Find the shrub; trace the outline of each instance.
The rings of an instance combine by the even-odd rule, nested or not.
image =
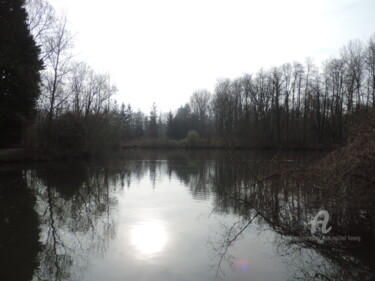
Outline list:
[[[71,112],[66,112],[55,118],[48,129],[47,119],[42,118],[30,127],[26,138],[27,146],[32,149],[49,154],[53,157],[63,157],[92,156],[102,154],[112,150],[112,148],[119,148],[121,144],[121,123],[115,114],[109,113],[96,113],[85,116],[77,115]]]
[[[199,140],[199,136],[198,132],[194,130],[190,130],[187,135],[186,137],[186,141],[189,146],[193,146],[197,145],[197,144]]]

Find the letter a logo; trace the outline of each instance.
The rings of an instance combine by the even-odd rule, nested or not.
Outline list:
[[[314,217],[315,218],[308,223],[310,226],[311,224],[311,233],[314,234],[315,234],[317,226],[321,225],[321,232],[324,234],[329,233],[327,232],[331,231],[332,227],[329,227],[327,230],[327,226],[329,219],[329,214],[326,210],[322,210],[318,212],[318,214]],[[322,215],[323,216],[323,220],[319,220],[319,219]]]

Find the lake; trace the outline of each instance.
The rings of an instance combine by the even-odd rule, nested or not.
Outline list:
[[[124,158],[96,161],[53,162],[19,166],[5,166],[0,169],[0,280],[81,280],[88,281],[111,280],[209,281],[220,280],[372,280],[375,275],[374,233],[375,227],[372,190],[359,203],[344,194],[322,190],[312,182],[294,176],[271,178],[267,176],[281,167],[294,167],[315,157],[308,153],[244,152],[231,153],[212,151],[134,151],[128,150]]]

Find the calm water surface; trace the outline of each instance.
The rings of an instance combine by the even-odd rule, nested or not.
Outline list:
[[[41,164],[33,167],[5,167],[0,170],[0,230],[0,262],[1,280],[83,280],[87,281],[106,280],[158,280],[162,281],[199,280],[370,280],[374,277],[374,238],[373,201],[364,200],[362,206],[356,206],[335,194],[325,194],[318,188],[294,179],[261,180],[275,168],[274,153],[250,153],[246,155],[228,155],[224,153],[199,151],[195,152],[153,152],[145,153],[129,152],[127,159],[88,163],[78,162]],[[317,234],[312,235],[308,224],[321,209],[329,211],[332,231],[324,236]],[[277,155],[278,165],[292,165],[306,156],[300,155]]]

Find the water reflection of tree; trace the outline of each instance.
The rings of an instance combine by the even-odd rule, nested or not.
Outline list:
[[[115,220],[113,212],[116,201],[112,193],[120,179],[119,174],[103,167],[95,167],[75,165],[71,166],[57,164],[44,169],[32,170],[28,172],[28,178],[29,184],[35,192],[37,199],[36,209],[40,217],[43,249],[39,256],[40,266],[34,278],[36,280],[61,280],[74,278],[78,279],[89,266],[91,256],[104,256],[109,239],[115,237]]]
[[[39,264],[37,256],[41,249],[39,241],[39,222],[37,214],[34,210],[35,198],[27,186],[25,178],[21,170],[14,170],[10,171],[0,171],[0,182],[0,280],[10,280],[27,281],[31,279],[35,270]]]
[[[169,176],[175,175],[184,185],[189,187],[191,193],[195,199],[202,199],[204,200],[208,198],[211,192],[209,188],[210,188],[210,172],[212,168],[212,161],[208,161],[202,154],[193,153],[189,153],[179,152],[181,153],[169,154],[168,153],[167,158],[168,172]],[[210,154],[206,154],[207,157]]]
[[[355,200],[344,190],[331,190],[323,189],[314,181],[302,178],[296,173],[285,173],[273,174],[276,168],[284,167],[295,164],[289,161],[272,161],[272,154],[265,157],[257,155],[239,160],[237,156],[214,157],[210,154],[178,152],[163,155],[167,161],[167,172],[171,178],[173,174],[185,185],[189,187],[192,194],[196,199],[206,199],[211,195],[216,203],[215,212],[230,213],[238,214],[240,220],[234,224],[227,227],[223,225],[223,235],[214,241],[211,247],[219,261],[218,274],[223,261],[231,261],[232,257],[230,251],[232,246],[251,223],[255,219],[257,225],[272,229],[277,235],[275,246],[278,253],[283,256],[290,269],[293,279],[308,280],[357,280],[359,276],[363,277],[370,276],[374,265],[366,264],[369,258],[362,258],[352,247],[374,247],[374,235],[373,206],[370,196],[362,196],[360,200]],[[361,236],[363,243],[348,243],[326,242],[320,245],[317,241],[297,238],[309,237],[310,233],[306,225],[316,214],[322,208],[328,210],[331,216],[330,224],[334,228],[330,234],[338,236],[343,235]],[[157,174],[163,172],[165,161],[160,161],[161,157],[156,153],[147,161],[131,161],[127,164],[130,177],[137,170],[150,170],[150,181],[155,181]]]
[[[371,195],[354,198],[343,190],[326,190],[316,185],[316,181],[311,181],[298,177],[295,173],[269,176],[269,163],[251,163],[236,165],[217,162],[215,166],[215,171],[212,175],[213,181],[213,189],[216,203],[215,212],[232,212],[237,214],[242,218],[241,222],[224,228],[221,238],[216,239],[216,245],[211,246],[211,250],[218,256],[219,270],[223,259],[231,263],[231,256],[228,252],[238,237],[248,226],[250,221],[257,215],[257,224],[269,227],[278,235],[275,244],[278,253],[283,256],[293,274],[293,280],[368,280],[374,277],[374,264],[368,264],[374,257],[362,257],[363,253],[368,254],[363,248],[374,249],[374,210]],[[332,227],[331,236],[361,236],[362,243],[344,241],[338,242],[329,241],[322,244],[315,240],[310,240],[311,236],[306,225],[317,213],[322,208],[327,209],[331,216],[330,224]]]
[[[238,214],[239,221],[229,226],[224,225],[223,232],[210,246],[218,261],[218,276],[223,262],[232,260],[231,248],[241,236],[252,222],[263,227],[272,229],[277,235],[275,246],[278,253],[283,256],[290,269],[293,279],[308,280],[366,280],[374,266],[365,262],[371,259],[362,257],[351,250],[353,246],[373,247],[375,223],[371,196],[365,196],[359,201],[343,191],[322,189],[316,182],[309,182],[293,175],[268,176],[272,173],[272,161],[258,161],[254,158],[238,161],[220,157],[216,158],[209,154],[180,152],[164,155],[163,161],[157,153],[147,161],[135,157],[128,161],[114,160],[103,165],[73,164],[51,165],[47,168],[31,170],[27,173],[28,184],[32,187],[37,198],[37,211],[40,217],[43,249],[38,256],[39,264],[35,280],[50,280],[77,279],[90,263],[89,259],[94,255],[104,255],[108,242],[115,234],[115,220],[114,207],[116,203],[114,191],[120,187],[129,186],[133,182],[139,180],[149,173],[151,181],[156,181],[159,173],[167,172],[170,176],[174,176],[187,186],[195,199],[206,199],[211,195],[216,205],[214,212]],[[315,241],[294,239],[310,235],[305,224],[322,208],[328,210],[331,216],[332,235],[360,235],[364,243],[328,243],[320,244]]]
[[[207,244],[210,249],[210,255],[212,260],[217,260],[215,271],[215,276],[214,280],[216,280],[220,277],[225,275],[225,271],[222,268],[225,261],[231,267],[232,267],[236,258],[230,251],[233,246],[243,233],[253,222],[258,216],[258,213],[254,213],[251,217],[250,213],[248,220],[241,219],[237,221],[229,226],[223,223],[220,223],[220,227],[222,231],[222,234],[215,236],[217,237],[210,236]]]

